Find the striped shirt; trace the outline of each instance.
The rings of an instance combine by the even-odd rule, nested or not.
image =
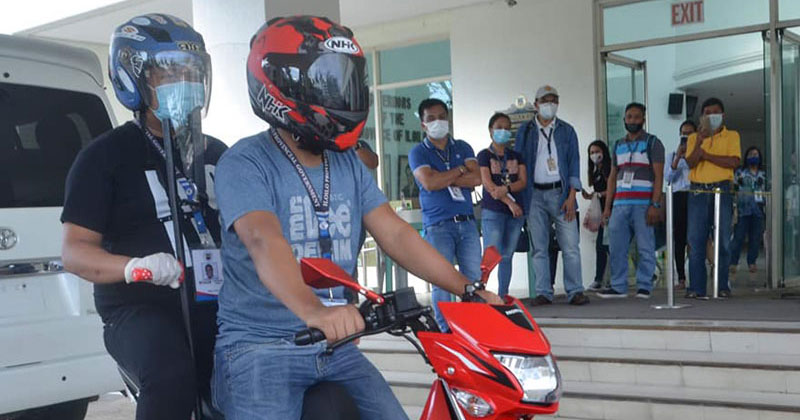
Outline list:
[[[652,197],[655,174],[652,167],[653,163],[664,163],[665,151],[662,143],[658,138],[643,131],[634,141],[625,137],[617,141],[614,150],[613,163],[617,169],[616,189],[614,199],[614,206],[631,205],[649,205]],[[628,185],[625,181],[626,178],[632,180]]]

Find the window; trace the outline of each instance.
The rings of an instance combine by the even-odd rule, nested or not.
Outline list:
[[[381,186],[384,193],[390,200],[398,200],[402,198],[416,198],[419,194],[418,188],[408,165],[408,154],[413,146],[421,142],[424,134],[417,113],[417,107],[423,99],[434,97],[442,100],[449,105],[452,117],[452,84],[450,78],[450,43],[446,40],[378,51],[368,54],[368,78],[371,84],[370,116],[361,137],[377,151],[376,144],[380,140],[382,154],[379,168],[383,182]],[[377,64],[379,82],[376,78],[372,64]],[[380,125],[374,114],[379,109]]]
[[[92,94],[40,87],[0,83],[0,208],[19,207],[42,207],[61,206],[63,202],[65,179],[74,159],[82,147],[99,135],[112,127],[104,105],[100,98]]]

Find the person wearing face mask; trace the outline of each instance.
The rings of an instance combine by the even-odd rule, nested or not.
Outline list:
[[[642,104],[633,102],[626,106],[624,119],[627,135],[615,143],[612,168],[609,176],[608,195],[603,216],[604,223],[609,230],[609,242],[611,266],[611,287],[598,292],[600,298],[627,298],[628,280],[628,255],[632,233],[636,242],[639,257],[637,262],[636,273],[637,287],[636,298],[650,299],[653,285],[653,275],[656,267],[654,225],[660,221],[664,158],[664,146],[658,138],[644,130],[646,107]]]
[[[430,97],[419,104],[418,113],[425,136],[421,144],[414,145],[409,154],[409,164],[419,188],[419,198],[423,216],[424,238],[450,262],[458,262],[459,269],[466,278],[476,282],[480,277],[481,245],[473,210],[471,190],[481,183],[480,170],[472,148],[466,141],[453,139],[449,132],[448,107],[443,101]],[[436,320],[443,332],[450,330],[438,307],[438,302],[453,300],[452,294],[434,284],[432,288],[432,300]]]
[[[674,253],[678,276],[678,284],[674,287],[680,291],[686,288],[685,262],[687,243],[687,209],[688,191],[690,187],[689,176],[690,169],[686,160],[686,150],[688,137],[697,131],[695,123],[690,120],[685,120],[679,128],[680,142],[676,151],[668,154],[664,168],[664,180],[673,186],[673,219]]]
[[[584,294],[579,243],[579,229],[576,220],[577,205],[576,194],[581,191],[579,149],[577,134],[572,126],[556,116],[559,104],[559,95],[554,87],[546,85],[537,89],[535,106],[538,112],[534,118],[518,128],[515,149],[522,155],[528,181],[523,196],[523,207],[526,213],[533,249],[533,263],[536,279],[536,297],[533,302],[534,306],[551,304],[554,296],[549,259],[549,234],[551,224],[555,222],[557,241],[562,252],[564,264],[564,282],[568,303],[575,305],[589,304],[589,299]]]
[[[489,119],[489,130],[492,141],[489,147],[481,151],[477,156],[483,187],[481,222],[485,248],[495,245],[502,257],[498,270],[499,296],[507,296],[512,272],[512,260],[524,221],[524,213],[520,203],[522,199],[521,192],[525,187],[527,182],[525,167],[519,154],[507,146],[511,139],[511,120],[506,114],[496,113]]]
[[[199,184],[197,179],[186,180],[185,161],[172,169],[167,166],[162,124],[169,123],[175,146],[174,156],[178,162],[186,156],[180,150],[181,141],[187,139],[189,114],[198,109],[204,111],[210,99],[211,64],[202,36],[181,19],[163,14],[150,14],[135,17],[116,28],[111,38],[109,68],[111,84],[118,100],[134,113],[134,119],[102,135],[81,151],[69,173],[62,216],[64,239],[62,254],[65,269],[93,283],[95,306],[104,323],[104,342],[109,354],[139,387],[135,419],[189,420],[199,392],[209,398],[215,325],[216,303],[190,303],[194,353],[197,363],[193,364],[183,318],[179,288],[193,285],[178,286],[184,270],[174,256],[175,242],[167,195],[167,171],[175,170],[182,185]],[[202,247],[205,251],[220,244],[220,229],[214,187],[215,164],[227,147],[218,140],[205,136],[206,146],[201,169],[205,172],[205,189],[194,185],[197,202],[181,221],[184,243],[192,248]],[[187,258],[186,279],[193,279],[191,261]],[[135,274],[148,271],[151,276],[142,278]],[[204,270],[198,262],[196,270]]]
[[[592,194],[583,189],[582,194],[584,199],[589,200],[596,196],[599,199],[602,210],[605,207],[608,178],[611,171],[611,159],[608,147],[604,141],[600,140],[595,140],[590,145],[588,149],[589,158],[588,165],[588,175],[589,185],[593,190]],[[597,231],[596,246],[596,272],[595,279],[588,289],[596,291],[602,289],[603,278],[606,268],[609,249],[603,242],[604,229],[602,224]]]
[[[746,235],[748,243],[747,262],[751,273],[757,272],[756,262],[763,237],[765,214],[765,201],[763,193],[767,190],[767,181],[766,174],[762,167],[761,151],[755,146],[748,148],[744,155],[746,159],[743,165],[735,172],[735,188],[738,193],[737,198],[738,219],[736,224],[734,236],[730,246],[730,274],[735,274],[738,265],[742,244]]]
[[[705,264],[706,246],[712,227],[715,223],[714,217],[715,197],[710,192],[720,189],[722,193],[719,226],[719,267],[728,267],[730,256],[730,229],[733,210],[732,194],[733,189],[734,171],[740,164],[741,158],[740,137],[738,132],[728,129],[724,124],[724,106],[721,100],[709,97],[701,106],[702,115],[698,132],[689,136],[687,140],[687,162],[690,168],[691,189],[700,192],[692,192],[688,199],[688,239],[690,250],[689,274],[690,286],[687,290],[686,297],[706,299],[707,285],[707,272]],[[731,296],[728,278],[728,270],[720,269],[718,281],[718,296],[726,298]]]

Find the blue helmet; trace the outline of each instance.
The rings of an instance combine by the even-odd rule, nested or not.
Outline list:
[[[117,98],[127,108],[134,111],[141,111],[149,107],[155,109],[160,107],[165,114],[167,107],[174,108],[186,104],[187,91],[190,95],[188,101],[206,109],[210,98],[211,65],[202,36],[183,20],[166,14],[149,14],[135,17],[116,28],[111,37],[109,60],[109,75]],[[183,104],[176,105],[177,101],[164,104],[157,103],[170,97],[155,91],[160,85],[172,82],[182,82],[198,89],[172,90],[168,93],[178,92]]]

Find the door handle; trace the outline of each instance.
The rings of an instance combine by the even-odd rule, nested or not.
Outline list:
[[[62,262],[59,260],[46,259],[46,260],[11,262],[0,266],[0,278],[48,274],[58,274],[64,272],[64,268]]]

